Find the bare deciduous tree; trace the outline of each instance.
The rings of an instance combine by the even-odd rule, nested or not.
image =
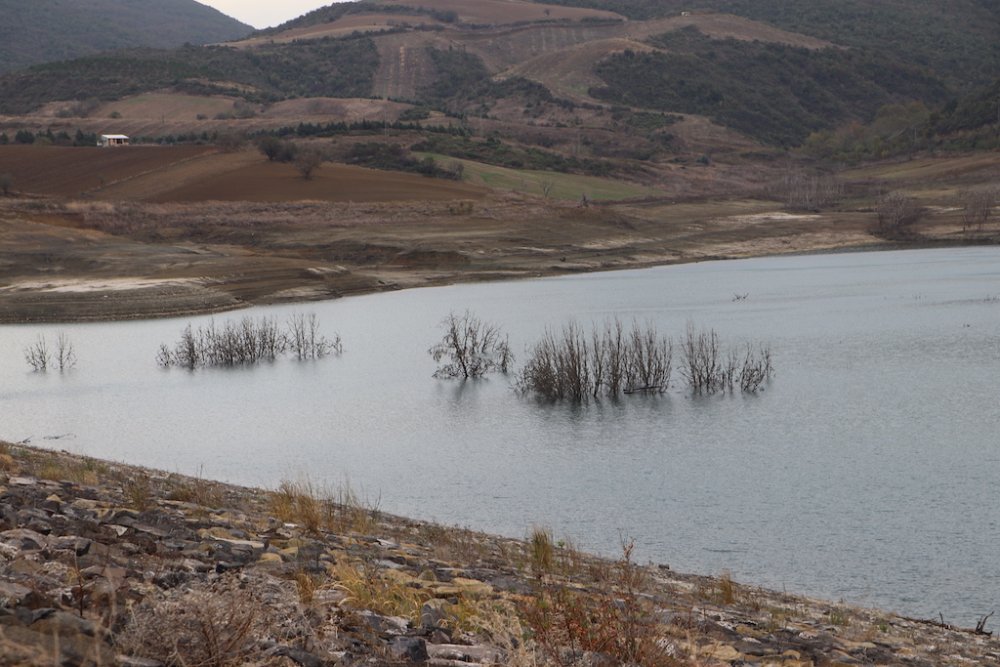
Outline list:
[[[448,378],[478,378],[492,372],[507,373],[514,359],[507,337],[498,326],[484,321],[467,311],[460,316],[452,313],[442,322],[445,332],[440,342],[431,347],[428,352],[436,362],[444,362],[435,373],[435,377]]]
[[[887,238],[898,238],[908,236],[910,228],[919,221],[923,214],[923,209],[915,199],[899,192],[889,192],[878,199],[875,208],[877,219],[874,233]]]
[[[230,129],[218,133],[215,139],[215,144],[221,148],[224,152],[235,152],[241,150],[246,144],[247,138],[244,132]]]
[[[971,231],[974,227],[980,232],[988,222],[1000,196],[1000,190],[993,188],[966,191],[961,195],[964,201],[963,216],[963,231]]]
[[[322,164],[326,160],[322,152],[314,148],[304,148],[299,150],[292,162],[296,169],[305,180],[310,180],[315,172]]]
[[[770,188],[774,196],[783,202],[786,208],[791,210],[808,211],[816,211],[833,204],[839,199],[843,191],[843,185],[834,175],[818,173],[811,174],[801,169],[791,168],[784,172],[780,178]]]

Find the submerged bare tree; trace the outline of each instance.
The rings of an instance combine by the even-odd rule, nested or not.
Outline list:
[[[164,343],[157,352],[157,363],[164,367],[177,366],[191,370],[205,366],[219,366],[226,367],[252,365],[275,360],[287,351],[292,351],[300,360],[321,358],[333,352],[341,353],[342,346],[339,335],[330,341],[320,333],[318,320],[315,315],[293,315],[283,331],[275,318],[262,317],[256,319],[245,317],[238,321],[227,321],[218,327],[213,319],[207,326],[194,330],[189,324],[183,331],[180,338],[172,348]]]
[[[51,348],[45,336],[39,335],[34,343],[24,349],[26,363],[36,372],[46,372],[50,366],[55,366],[62,373],[75,367],[77,359],[72,343],[65,333],[60,332],[56,338],[55,349]]]
[[[56,363],[60,371],[64,371],[73,368],[76,364],[77,360],[74,348],[66,333],[60,332],[57,337],[56,344],[55,357]]]
[[[764,344],[746,343],[742,349],[723,350],[718,334],[713,330],[697,329],[689,322],[681,347],[683,358],[682,374],[692,392],[696,394],[711,394],[733,390],[737,386],[745,393],[757,392],[773,376],[772,356],[770,347]]]
[[[443,378],[478,378],[493,372],[507,373],[514,360],[507,337],[498,326],[482,320],[467,311],[463,315],[450,314],[442,323],[444,333],[441,340],[427,351],[440,366],[433,376]]]
[[[672,345],[669,339],[660,335],[652,323],[641,326],[636,322],[628,332],[619,319],[607,321],[602,328],[594,326],[588,335],[574,322],[565,325],[558,334],[548,330],[529,352],[528,360],[517,378],[517,388],[524,393],[529,393],[549,401],[566,400],[577,403],[604,396],[614,398],[633,393],[663,393],[669,388],[672,363]]]
[[[289,320],[287,326],[287,344],[289,349],[299,360],[314,359],[320,358],[332,353],[342,353],[342,343],[338,333],[331,341],[320,333],[319,320],[313,312],[309,314],[295,314]]]
[[[47,370],[51,360],[51,354],[48,348],[48,345],[44,337],[40,335],[35,342],[26,348],[24,352],[26,361],[31,368],[36,372],[44,372]]]

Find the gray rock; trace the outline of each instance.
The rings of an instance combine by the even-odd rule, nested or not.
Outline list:
[[[12,606],[20,604],[31,592],[30,588],[13,582],[0,580],[0,605],[7,606]]]
[[[420,629],[431,630],[439,627],[446,616],[444,609],[447,604],[445,601],[435,599],[427,602],[422,605],[420,613]]]
[[[164,667],[164,663],[154,660],[146,658],[118,655],[115,660],[116,667]]]
[[[103,634],[102,630],[96,623],[69,612],[50,610],[52,611],[30,625],[32,631],[43,633],[50,636],[57,635],[61,637],[68,635],[82,635],[90,637],[95,637]]]
[[[285,657],[302,667],[324,667],[327,663],[320,658],[304,650],[283,646],[279,646],[267,651],[268,657]]]
[[[15,546],[23,551],[40,551],[48,547],[48,541],[45,536],[35,531],[24,528],[19,528],[5,531],[0,534],[0,539],[3,543]]]
[[[53,550],[60,551],[72,551],[76,556],[81,557],[86,555],[89,551],[92,544],[92,540],[75,536],[62,536],[50,540],[50,545]]]
[[[399,660],[405,660],[409,662],[426,662],[429,658],[428,650],[426,642],[422,638],[412,637],[397,637],[392,640],[389,646],[390,655]]]
[[[400,617],[388,617],[377,614],[368,610],[364,610],[357,614],[375,633],[383,635],[401,635],[408,631],[408,621]]]
[[[434,659],[440,659],[476,663],[495,664],[500,662],[502,656],[500,651],[494,647],[482,645],[475,645],[471,646],[450,644],[444,645],[436,645],[430,644],[427,648],[430,657]]]

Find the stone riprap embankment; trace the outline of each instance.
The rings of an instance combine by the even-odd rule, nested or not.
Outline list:
[[[290,665],[421,664],[457,667],[472,665],[708,665],[807,667],[859,665],[1000,665],[1000,643],[989,634],[742,586],[729,580],[676,574],[664,566],[636,566],[626,555],[618,562],[591,557],[553,541],[539,529],[525,542],[384,515],[347,492],[324,494],[308,483],[286,484],[271,493],[13,445],[0,446],[0,665]]]

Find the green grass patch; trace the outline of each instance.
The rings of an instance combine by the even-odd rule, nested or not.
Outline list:
[[[532,170],[519,170],[451,157],[434,153],[420,152],[413,155],[420,158],[431,157],[441,166],[450,169],[455,165],[462,165],[462,181],[499,190],[511,191],[544,197],[548,188],[548,197],[555,200],[580,201],[584,195],[591,201],[613,201],[649,197],[662,196],[666,193],[655,188],[599,177]]]

